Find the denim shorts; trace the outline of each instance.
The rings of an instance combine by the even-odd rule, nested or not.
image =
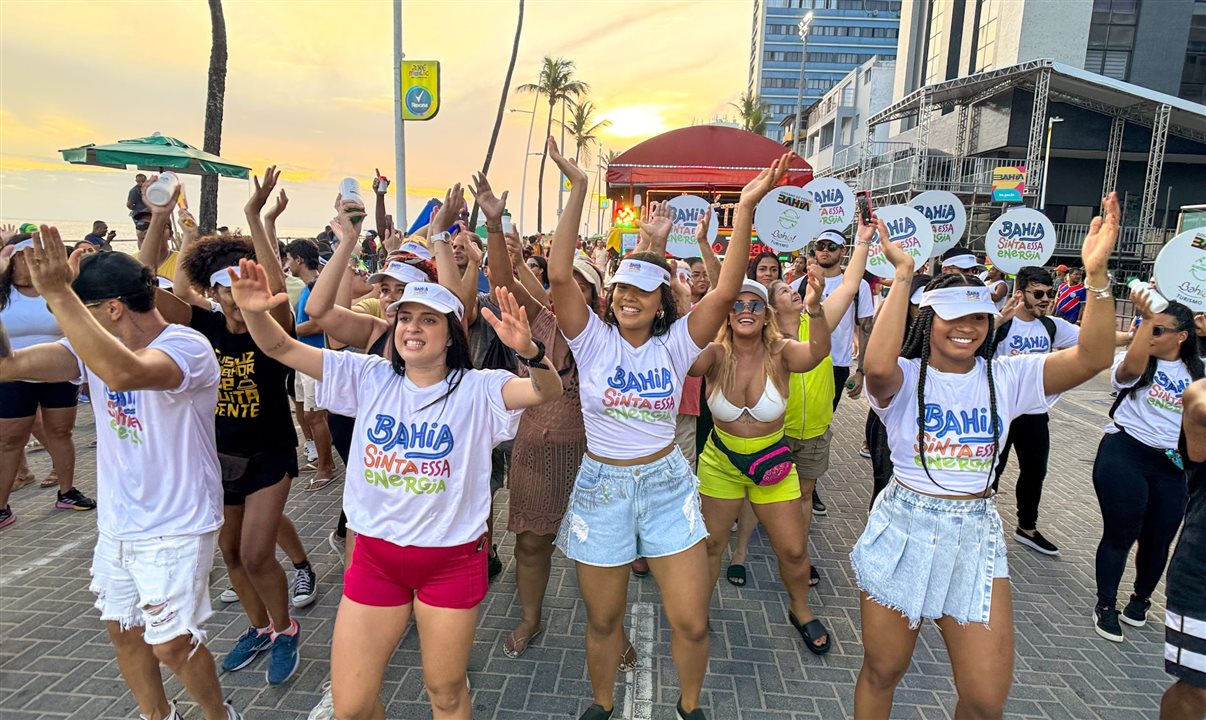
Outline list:
[[[556,546],[571,560],[593,566],[608,567],[624,566],[639,557],[659,557],[672,555],[690,548],[707,537],[698,491],[698,481],[677,446],[667,456],[646,464],[633,466],[611,466],[584,455],[572,492],[567,512],[556,539]]]
[[[143,540],[120,541],[102,533],[98,534],[91,570],[91,590],[97,597],[95,606],[100,612],[102,621],[117,621],[123,631],[131,627],[144,627],[144,641],[151,645],[163,644],[181,635],[191,635],[194,645],[204,643],[206,635],[201,626],[212,614],[209,593],[209,575],[213,565],[218,534],[217,530],[199,535],[157,537]]]
[[[873,601],[901,612],[915,629],[924,620],[949,616],[961,624],[973,622],[989,625],[993,578],[1008,578],[1005,543],[995,498],[960,500],[945,499],[922,495],[892,481],[875,501],[866,526],[850,556],[858,585]]]

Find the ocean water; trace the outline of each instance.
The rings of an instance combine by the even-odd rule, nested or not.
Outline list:
[[[92,230],[92,221],[52,220],[32,220],[24,218],[0,218],[0,225],[11,224],[18,226],[27,222],[50,225],[57,228],[66,244],[71,245],[84,239]],[[118,232],[112,244],[115,249],[131,253],[137,253],[137,243],[135,231],[132,221],[128,219],[116,224],[110,224],[109,229]],[[282,226],[278,230],[278,238],[285,239],[314,237],[316,231],[311,228],[302,228]]]

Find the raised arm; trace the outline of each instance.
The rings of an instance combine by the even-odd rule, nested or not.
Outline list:
[[[1189,459],[1193,462],[1201,462],[1206,461],[1206,378],[1194,382],[1184,391],[1182,399],[1182,428],[1184,432]]]
[[[869,250],[879,223],[865,224],[859,217],[856,240],[841,283],[823,302],[824,314],[831,329],[837,327],[859,291],[865,271]],[[860,338],[860,353],[866,344],[865,338]]]
[[[506,234],[506,245],[515,277],[521,290],[529,296],[541,307],[549,307],[549,293],[524,260],[518,232],[513,229],[510,233]],[[525,302],[521,296],[521,303]]]
[[[349,260],[355,248],[355,241],[347,239],[356,237],[357,217],[363,217],[363,208],[351,203],[337,203],[338,215],[329,223],[339,241],[325,271],[320,273],[312,289],[305,308],[307,313],[323,332],[340,343],[367,350],[375,335],[384,324],[381,319],[362,313],[358,313],[337,302],[337,296],[350,271]]]
[[[696,239],[709,281],[710,287],[714,289],[718,285],[721,265],[707,238],[710,224],[713,217],[713,208],[709,206],[696,228]]]
[[[1115,345],[1115,329],[1114,300],[1109,291],[1108,259],[1113,251],[1120,227],[1120,210],[1116,193],[1111,192],[1102,202],[1104,216],[1095,217],[1082,246],[1081,255],[1085,271],[1086,301],[1077,345],[1048,355],[1044,365],[1044,387],[1046,394],[1051,395],[1066,391],[1085,382],[1110,365]],[[1150,344],[1151,323],[1146,322],[1141,325],[1127,354],[1128,360],[1133,352],[1145,354]],[[1119,380],[1126,382],[1142,373],[1147,362],[1144,357],[1143,365],[1132,378],[1129,374],[1134,367],[1126,361],[1126,377],[1122,367],[1119,371]],[[1147,298],[1140,298],[1136,305],[1142,307]],[[1101,294],[1089,288],[1105,288]]]
[[[577,338],[586,327],[591,309],[581,302],[581,293],[573,276],[573,267],[576,241],[588,185],[587,175],[574,161],[561,155],[554,140],[551,136],[548,140],[548,154],[571,184],[571,189],[565,206],[557,224],[551,249],[548,255],[547,273],[553,298],[558,325],[567,338]]]
[[[291,336],[270,314],[272,307],[288,303],[288,296],[286,292],[270,293],[265,270],[256,263],[245,259],[240,260],[238,277],[232,276],[232,294],[243,315],[244,321],[256,345],[266,354],[279,362],[304,374],[319,380],[323,379],[323,350],[308,345]]]
[[[276,225],[277,220],[287,207],[289,201],[285,189],[281,188],[278,194],[277,200],[274,204],[264,215],[264,224],[265,232],[270,244],[275,248],[279,248],[278,235]],[[278,263],[279,261],[279,251],[278,253]]]
[[[380,174],[379,169],[375,168],[375,175],[372,181],[372,187],[375,197],[375,206],[374,210],[375,228],[379,236],[384,241],[389,237],[390,231],[387,220],[386,195],[388,188],[384,190],[380,188]]]
[[[152,216],[141,247],[138,256],[140,262],[155,272],[168,254],[166,243],[166,232],[169,226],[171,209],[176,205],[182,186],[178,185],[167,205],[157,205],[152,203],[146,198],[145,189],[159,177],[153,174],[142,188],[144,204],[150,209]]]
[[[543,292],[540,301],[533,297],[517,273],[521,268],[531,274],[522,262],[522,253],[517,264],[506,235],[501,230],[501,221],[508,192],[504,191],[501,198],[495,196],[485,175],[481,173],[475,173],[471,191],[486,220],[489,277],[492,288],[506,288],[523,308],[529,324],[534,321],[543,309]]]
[[[783,346],[782,355],[785,367],[789,372],[798,373],[806,372],[814,368],[830,354],[830,344],[831,330],[825,313],[822,308],[821,299],[824,289],[824,282],[815,269],[806,276],[806,292],[804,298],[805,311],[810,318],[808,343],[803,343],[789,337]]]
[[[497,293],[500,314],[496,315],[489,307],[483,308],[483,317],[492,327],[501,341],[517,353],[518,358],[531,360],[543,353],[532,340],[529,323],[514,296],[505,288],[499,287]],[[503,397],[506,407],[512,410],[526,408],[556,399],[564,392],[560,375],[546,355],[539,364],[529,365],[530,377],[525,379],[516,378],[507,382],[503,388]]]
[[[430,232],[428,236],[436,262],[439,283],[453,292],[461,301],[465,311],[463,322],[466,328],[473,324],[477,317],[476,283],[471,287],[467,287],[455,260],[451,246],[451,237],[439,239],[453,227],[459,214],[466,204],[461,183],[456,183],[446,194],[445,201],[433,215],[428,227]]]
[[[732,305],[740,291],[748,261],[754,211],[759,201],[784,179],[792,154],[786,153],[769,168],[763,171],[742,190],[741,197],[734,222],[734,227],[716,288],[704,296],[688,316],[688,329],[695,344],[702,347],[712,340],[725,320]]]
[[[885,255],[894,267],[895,273],[892,284],[867,343],[864,365],[865,386],[869,393],[885,407],[900,389],[903,379],[903,374],[897,362],[904,339],[904,331],[908,313],[912,278],[915,271],[915,262],[912,256],[891,241],[889,233],[882,220],[877,218],[878,238]]]
[[[0,323],[0,381],[11,381],[18,380],[42,382],[69,382],[79,378],[79,367],[75,357],[66,347],[58,343],[41,343],[18,350],[12,348],[10,339],[1,321]]]
[[[275,241],[270,240],[260,216],[261,212],[276,186],[280,173],[275,166],[270,166],[265,171],[264,179],[262,185],[258,177],[253,176],[254,190],[244,208],[245,216],[252,239],[257,263],[264,269],[270,293],[275,294],[285,291],[285,275],[279,259],[279,250]],[[271,311],[274,318],[285,329],[291,328],[293,324],[292,308],[286,303],[274,306]],[[283,202],[287,204],[287,197]]]
[[[651,252],[661,257],[665,256],[669,235],[673,227],[673,212],[668,202],[652,202],[642,208],[642,215],[639,231],[640,239],[633,252]]]
[[[34,246],[24,251],[33,284],[47,304],[80,359],[111,389],[117,391],[145,389],[164,390],[178,387],[184,380],[182,369],[164,352],[149,348],[131,350],[100,324],[71,288],[74,272],[69,264],[67,252],[57,228],[42,225],[40,234],[34,234]],[[57,374],[66,374],[66,360],[61,355],[52,358]],[[70,378],[78,377],[78,369],[70,373]]]

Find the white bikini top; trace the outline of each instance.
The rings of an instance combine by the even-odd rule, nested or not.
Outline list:
[[[783,416],[786,408],[786,400],[782,397],[768,375],[764,392],[754,407],[737,407],[729,401],[719,387],[708,396],[708,405],[714,419],[723,422],[734,422],[746,412],[757,422],[772,422]]]

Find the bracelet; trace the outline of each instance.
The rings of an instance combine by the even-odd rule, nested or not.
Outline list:
[[[486,222],[485,226],[488,233],[503,233],[503,228],[501,222],[495,225],[490,224],[492,223]]]
[[[449,232],[445,231],[443,232],[435,233],[429,237],[429,241],[433,243],[443,242],[447,243],[451,241],[451,236]]]
[[[538,353],[534,357],[529,359],[523,357],[516,352],[518,362],[528,367],[541,366],[546,355],[544,344],[533,337],[532,342],[538,349]]]
[[[823,307],[819,307],[816,312],[809,311],[806,307],[805,312],[809,317],[814,318],[823,316],[824,312]]]
[[[1087,291],[1092,293],[1097,297],[1103,299],[1112,298],[1112,286],[1113,278],[1112,274],[1107,273],[1106,283],[1104,287],[1099,288],[1088,285],[1086,281],[1084,286]]]

